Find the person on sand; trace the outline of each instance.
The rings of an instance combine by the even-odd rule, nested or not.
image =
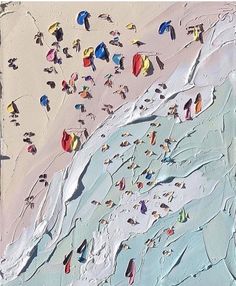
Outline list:
[[[92,86],[95,86],[95,83],[93,78],[89,75],[90,76],[82,76],[82,80],[83,79],[86,81],[92,81],[90,82],[94,85]]]
[[[72,44],[72,48],[75,49],[76,52],[79,52],[80,50],[80,39],[75,39],[77,40],[74,40]]]
[[[160,146],[163,150],[165,154],[170,152],[170,151],[169,147],[167,143],[163,144],[160,144]]]
[[[104,86],[107,86],[111,88],[113,87],[113,83],[111,79],[107,79],[104,84]]]
[[[43,46],[42,37],[43,39],[43,33],[42,32],[38,32],[34,37],[36,44],[40,44],[38,45]]]
[[[84,133],[85,138],[86,140],[89,136],[87,129],[88,128],[85,128],[83,133]]]
[[[113,23],[113,22],[109,14],[101,14],[97,17],[107,21],[111,23]]]
[[[92,113],[89,113],[85,116],[92,118],[90,119],[95,120],[96,116]]]
[[[32,140],[31,142],[30,138],[23,138],[23,142],[25,142],[29,144],[32,144]]]
[[[130,224],[133,225],[137,225],[138,223],[138,222],[131,218],[130,218],[126,221]]]
[[[16,62],[17,58],[10,58],[8,61],[9,65],[8,63],[8,66],[13,68],[13,70],[19,69],[17,68],[19,67],[15,64],[15,60]]]
[[[27,149],[27,151],[33,155],[35,155],[37,152],[36,146],[33,144],[31,145],[29,145]]]
[[[68,50],[68,47],[64,47],[66,48],[63,48],[63,52],[66,56],[66,58],[70,58],[73,57],[69,54]]]
[[[53,46],[55,47],[57,52],[61,51],[60,50],[60,44],[56,41],[57,42],[53,42],[52,45]]]
[[[54,69],[56,68],[52,66],[48,68],[44,68],[44,70],[42,71],[49,73],[49,74],[53,72],[56,74],[58,73],[56,69]]]
[[[26,205],[26,206],[30,206],[31,209],[35,208],[34,207],[34,202],[33,204],[34,196],[30,196],[25,199]]]
[[[48,81],[46,84],[50,86],[50,88],[54,89],[56,85],[54,81]]]
[[[113,114],[113,109],[112,111],[113,107],[114,106],[107,104],[109,105],[105,104],[104,103],[104,108],[103,106],[102,110],[107,112],[109,114]]]
[[[95,200],[94,200],[90,202],[92,203],[91,204],[95,205],[96,206],[100,206],[101,204],[101,203]]]
[[[111,208],[116,205],[115,204],[112,200],[111,200],[109,200],[105,202],[106,207]]]

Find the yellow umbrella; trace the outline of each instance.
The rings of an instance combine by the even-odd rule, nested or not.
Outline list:
[[[79,138],[74,134],[76,133],[72,133],[70,134],[72,138],[71,145],[72,150],[77,150],[79,145]]]
[[[72,47],[74,47],[79,44],[80,40],[78,39],[74,40],[72,43]]]
[[[193,33],[194,41],[197,41],[199,38],[199,33],[198,29],[194,27]]]
[[[15,113],[16,111],[16,107],[14,102],[13,102],[7,106],[7,111],[10,113]]]
[[[53,23],[53,24],[49,26],[48,31],[48,32],[52,34],[57,30],[60,23],[58,22],[57,22]]]
[[[136,26],[132,23],[128,23],[126,26],[127,29],[131,30],[135,30],[136,33]]]
[[[130,42],[133,44],[136,44],[140,42],[139,40],[134,39]]]
[[[93,54],[94,53],[94,49],[91,47],[88,48],[83,51],[84,58],[85,57],[90,57],[92,53]]]
[[[144,76],[146,76],[148,73],[148,71],[150,67],[150,62],[149,58],[145,55],[141,55],[141,56],[143,60],[143,64],[142,71]]]

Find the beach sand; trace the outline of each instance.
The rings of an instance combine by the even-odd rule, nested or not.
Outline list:
[[[7,244],[17,238],[24,227],[31,223],[36,213],[41,200],[45,194],[45,188],[37,182],[40,174],[47,173],[49,182],[55,172],[65,167],[70,161],[74,154],[63,152],[60,142],[63,129],[78,129],[82,127],[77,119],[84,119],[89,135],[109,115],[105,112],[100,110],[104,103],[114,105],[114,110],[124,103],[120,96],[112,93],[122,84],[127,85],[129,89],[126,101],[135,99],[156,79],[154,75],[140,79],[133,76],[131,72],[132,55],[139,48],[131,46],[131,40],[136,39],[142,40],[147,27],[151,25],[151,21],[165,10],[172,3],[150,3],[144,7],[144,3],[115,3],[108,5],[102,2],[98,4],[92,3],[19,3],[15,2],[8,5],[5,11],[12,12],[1,17],[2,53],[2,75],[3,87],[2,110],[2,154],[10,158],[1,161],[2,182],[1,191],[2,224],[1,231],[1,254]],[[111,56],[115,52],[120,52],[125,55],[125,71],[116,77],[113,88],[104,87],[105,75],[109,73],[114,73],[114,63],[110,60],[109,64],[101,60],[96,60],[97,70],[93,73],[90,68],[84,68],[82,64],[82,51],[91,46],[95,48],[101,41],[107,42],[113,38],[108,33],[113,30],[118,30],[121,34],[120,39],[125,47],[121,49],[107,44]],[[67,59],[62,55],[63,65],[55,65],[58,74],[42,72],[44,68],[52,65],[46,59],[46,55],[51,45],[56,39],[47,31],[50,24],[55,22],[59,21],[64,33],[64,39],[61,43],[61,47],[68,47],[72,58]],[[79,76],[92,75],[96,82],[96,86],[91,88],[92,100],[82,99],[78,94],[66,95],[62,90],[61,84],[62,80],[68,81],[72,72],[77,72]],[[91,31],[87,32],[84,28],[76,23],[76,17],[78,12],[85,9],[92,15],[90,19]],[[20,112],[18,121],[21,126],[16,126],[11,122],[6,107],[14,100]],[[34,132],[33,142],[36,146],[38,151],[34,156],[27,152],[27,144],[22,141],[24,132]],[[39,103],[39,98],[45,94],[49,97],[51,110],[47,112]],[[34,209],[25,208],[25,198],[30,195],[35,195]],[[81,41],[81,51],[77,54],[72,47],[72,41],[78,37]],[[37,45],[33,37],[39,30],[43,33],[43,46]],[[8,58],[17,57],[18,70],[8,68]],[[102,13],[109,13],[115,23],[109,23],[97,17]],[[84,115],[73,107],[78,103],[84,103],[87,111]],[[133,22],[137,27],[137,33],[124,28],[129,22]],[[55,81],[56,85],[55,89],[50,89],[46,82],[50,80]],[[94,121],[86,116],[90,111],[97,117]],[[79,77],[78,84],[78,90],[86,83]],[[26,12],[30,12],[35,20],[30,15]]]

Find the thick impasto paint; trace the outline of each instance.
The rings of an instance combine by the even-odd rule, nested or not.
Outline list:
[[[235,117],[236,70],[235,47],[236,10],[234,2],[129,2],[63,2],[38,3],[14,2],[1,5],[1,110],[1,215],[0,284],[10,286],[24,285],[29,286],[122,286],[126,285],[149,286],[231,286],[236,285],[235,228]]]

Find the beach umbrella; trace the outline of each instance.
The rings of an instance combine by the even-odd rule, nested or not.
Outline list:
[[[80,94],[79,95],[83,98],[85,98],[89,97],[90,93],[89,95],[89,88],[85,86],[84,86],[82,91],[78,93]]]
[[[184,110],[186,110],[190,108],[192,103],[192,99],[190,98],[185,104],[184,106]]]
[[[55,35],[55,36],[58,42],[62,41],[63,39],[63,32],[62,28],[57,29],[53,34]]]
[[[94,48],[92,47],[90,47],[86,49],[83,51],[83,56],[86,57],[91,57],[92,56],[94,52]]]
[[[183,109],[186,110],[185,119],[187,120],[191,120],[191,111],[192,99],[190,98],[185,104]]]
[[[85,24],[86,19],[89,15],[90,14],[86,11],[83,11],[79,12],[79,13],[77,17],[77,22],[80,26],[81,25]]]
[[[134,39],[130,42],[134,45],[137,45],[139,48],[142,44],[143,45],[145,44],[139,40],[135,39]]]
[[[34,154],[32,155],[36,154],[37,150],[35,145],[33,144],[32,144],[28,146],[27,151],[32,154]]]
[[[68,90],[69,88],[69,87],[68,83],[64,80],[62,82],[62,91]]]
[[[148,73],[150,66],[150,62],[149,58],[145,55],[142,55],[143,65],[142,70],[144,76],[145,74],[145,77]]]
[[[150,180],[152,176],[152,174],[148,172],[145,177],[147,180]]]
[[[46,56],[46,58],[49,62],[53,62],[55,60],[56,56],[56,50],[54,49],[50,49]]]
[[[86,260],[85,256],[86,254],[87,244],[87,240],[85,239],[82,243],[77,250],[77,253],[81,255],[80,256],[78,259],[79,262],[84,263]]]
[[[108,59],[108,55],[105,43],[103,42],[102,42],[96,47],[95,52],[96,59],[97,58],[102,59],[102,60],[106,59],[106,60]]]
[[[195,100],[194,105],[195,103],[195,112],[196,114],[200,112],[202,109],[202,98],[200,93],[198,93]]]
[[[137,53],[133,56],[133,74],[137,77],[141,71],[141,70],[143,66],[143,60],[141,55]]]
[[[67,152],[76,151],[78,148],[80,143],[79,138],[76,134],[72,132],[73,133],[67,133],[64,129],[62,139],[61,138],[61,143],[63,150]]]
[[[178,221],[181,223],[182,223],[186,222],[189,217],[185,210],[186,209],[182,209],[179,213]]]
[[[92,65],[92,62],[90,57],[85,57],[87,58],[83,58],[83,65],[84,67],[88,67]]]
[[[73,86],[75,85],[75,81],[78,80],[78,75],[75,71],[74,74],[73,72],[69,81],[69,83],[72,87]]]
[[[167,21],[163,22],[160,26],[159,29],[158,33],[159,31],[159,34],[163,34],[166,30],[168,32],[170,28],[170,25],[171,21]]]
[[[112,58],[113,62],[117,65],[120,65],[121,59],[124,57],[120,54],[114,54]]]
[[[7,111],[10,113],[19,113],[18,109],[15,103],[12,101],[7,107]]]
[[[75,109],[83,111],[82,110],[84,109],[84,105],[82,104],[76,104],[75,107]]]
[[[53,34],[58,28],[60,23],[58,22],[57,22],[53,23],[53,24],[49,26],[48,31],[49,33]]]
[[[147,210],[147,207],[144,200],[142,200],[140,201],[141,207],[141,209],[140,210],[142,214],[146,214]]]
[[[72,132],[71,135],[71,139],[72,137],[71,142],[71,148],[74,152],[75,151],[78,149],[79,145],[79,138],[76,134]]]
[[[40,97],[40,103],[43,107],[47,107],[49,103],[49,100],[47,96],[45,95],[44,95]]]
[[[65,267],[65,272],[66,274],[70,273],[70,267],[72,255],[73,251],[71,249],[71,252],[66,256],[65,257],[64,262],[63,260],[63,264]]]
[[[130,259],[129,263],[128,264],[127,269],[125,273],[125,276],[128,277],[129,277],[129,283],[131,286],[134,282],[136,270],[136,266],[135,265],[134,259]]]
[[[135,25],[132,23],[128,23],[126,26],[127,29],[131,30],[135,30],[136,33],[136,25]]]
[[[63,151],[70,152],[72,151],[72,141],[73,139],[71,135],[64,130],[63,133],[63,135],[61,141],[62,148],[65,150]]]

